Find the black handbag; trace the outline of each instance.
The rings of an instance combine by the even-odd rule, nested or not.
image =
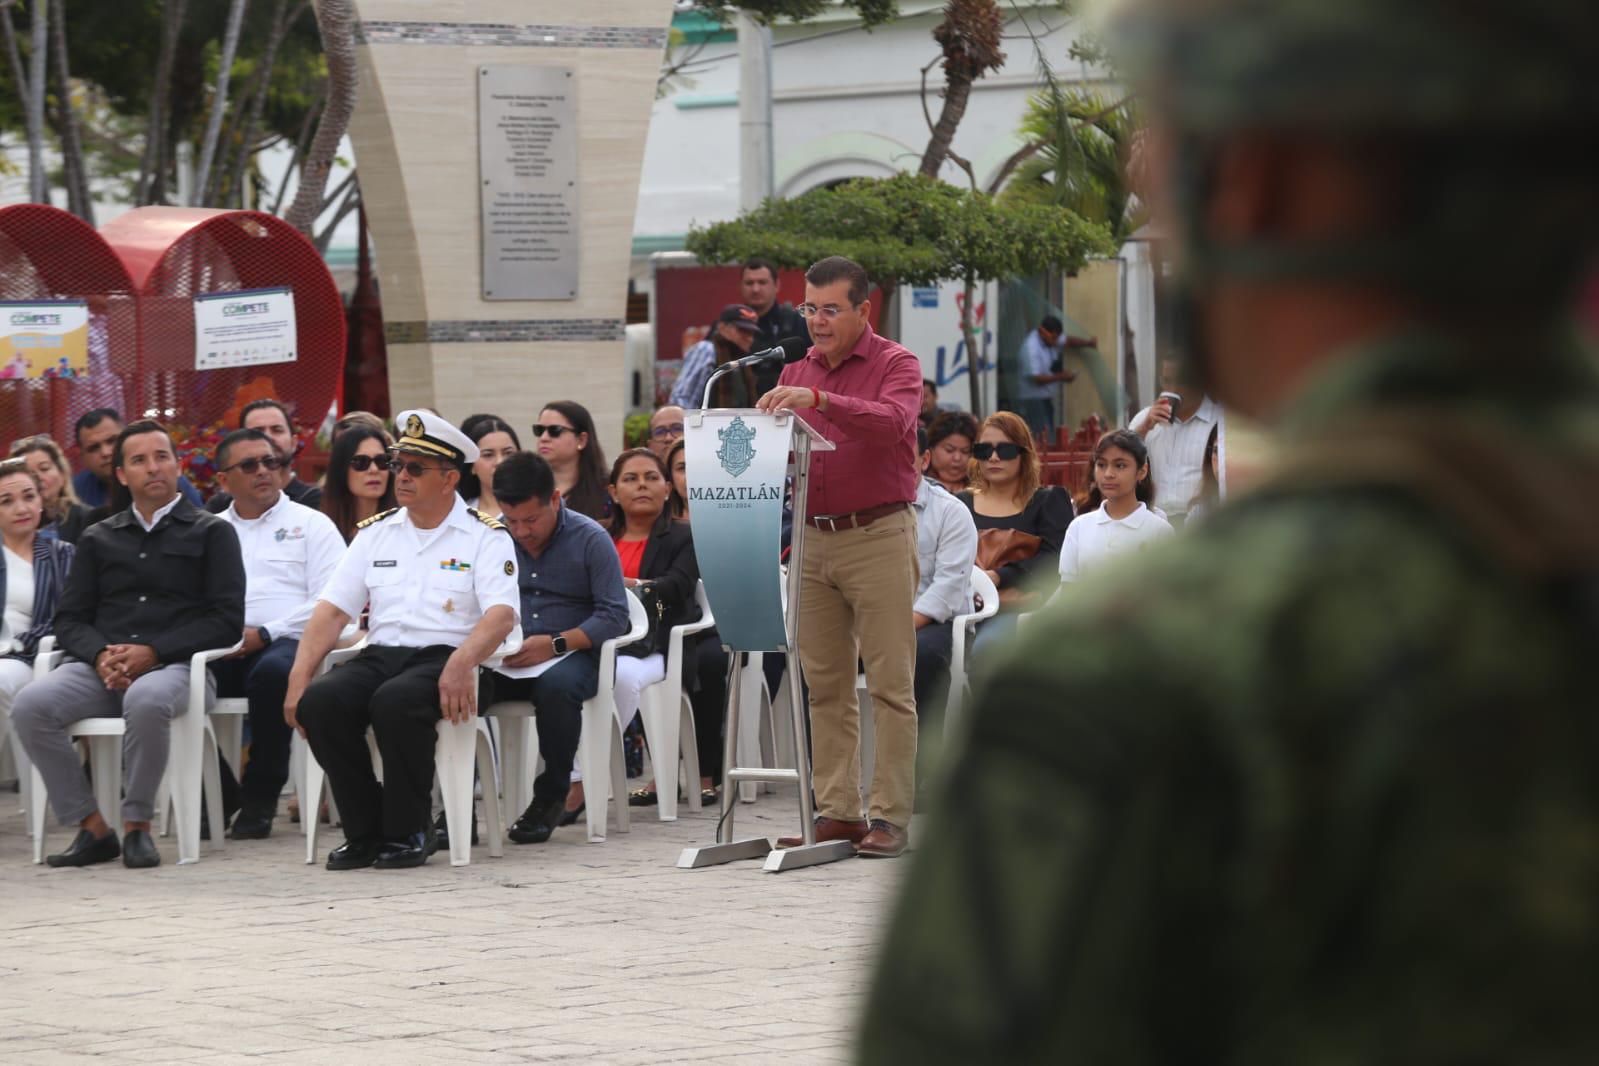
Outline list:
[[[634,642],[618,647],[618,654],[643,658],[655,653],[660,642],[667,607],[665,601],[650,581],[642,581],[631,587],[627,588],[627,592],[639,600],[644,608],[648,623],[645,636]]]

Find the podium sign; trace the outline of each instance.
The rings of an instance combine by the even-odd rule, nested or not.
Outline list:
[[[791,440],[790,420],[752,410],[712,409],[692,416],[685,432],[686,477],[695,551],[723,644],[734,651],[779,651],[787,645],[779,565],[781,527],[786,473]]]

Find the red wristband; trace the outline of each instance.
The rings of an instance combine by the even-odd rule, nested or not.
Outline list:
[[[820,411],[821,401],[821,393],[816,387],[809,387],[813,398],[813,406]]]

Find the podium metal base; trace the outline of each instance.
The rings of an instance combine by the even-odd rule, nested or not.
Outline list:
[[[771,842],[765,838],[748,838],[732,842],[685,848],[678,859],[677,868],[684,869],[702,868],[740,860],[764,858],[774,850]]]
[[[854,847],[849,841],[829,841],[814,844],[772,851],[766,856],[763,868],[764,872],[780,872],[829,863],[857,856]]]

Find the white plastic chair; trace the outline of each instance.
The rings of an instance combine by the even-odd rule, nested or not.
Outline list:
[[[0,717],[0,747],[8,745],[12,756],[12,764],[18,784],[19,807],[27,825],[31,826],[29,799],[32,781],[31,763],[21,741],[10,728],[9,717]],[[33,681],[40,680],[63,659],[65,652],[55,651],[55,639],[53,635],[47,635],[41,639],[36,649],[33,671]],[[8,645],[0,645],[0,653],[10,650]]]
[[[469,865],[472,832],[474,765],[482,782],[490,855],[497,858],[503,854],[503,820],[498,788],[493,746],[488,723],[481,714],[463,722],[452,722],[442,719],[437,724],[436,772],[442,797],[449,837],[451,866]]]
[[[644,733],[649,742],[656,781],[658,813],[660,821],[674,821],[677,817],[678,756],[680,751],[690,811],[702,809],[699,782],[701,773],[699,765],[692,705],[682,690],[683,663],[685,637],[712,628],[715,623],[702,581],[697,582],[694,595],[702,616],[696,621],[671,627],[663,681],[646,686],[641,692],[640,712]]]
[[[314,757],[305,738],[296,730],[291,737],[291,776],[299,801],[306,844],[306,864],[317,862],[317,847],[316,842],[322,798],[326,789],[326,774]],[[346,647],[337,647],[326,656],[318,672],[319,676],[356,656],[366,646],[366,633],[362,631],[358,641]],[[374,743],[373,747],[374,765],[380,765]]]
[[[966,661],[968,639],[975,634],[978,622],[995,616],[999,608],[999,593],[993,582],[982,569],[974,566],[971,578],[972,593],[982,605],[971,612],[954,616],[952,628],[952,646],[950,664],[950,689],[946,706],[944,727],[946,734],[954,727],[963,711],[964,700],[969,691]]]
[[[205,700],[207,663],[236,651],[241,646],[197,652],[191,658],[187,711],[170,722],[168,764],[157,798],[157,810],[165,806],[162,795],[169,792],[176,823],[180,866],[200,861],[200,812],[202,781],[206,784],[213,825],[219,827],[212,844],[222,847],[220,779],[214,740],[206,728]],[[68,728],[68,737],[88,739],[97,803],[103,815],[114,821],[121,802],[121,747],[126,723],[120,716],[82,719]],[[43,780],[36,767],[32,769],[31,812],[36,864],[44,862],[47,796]]]

